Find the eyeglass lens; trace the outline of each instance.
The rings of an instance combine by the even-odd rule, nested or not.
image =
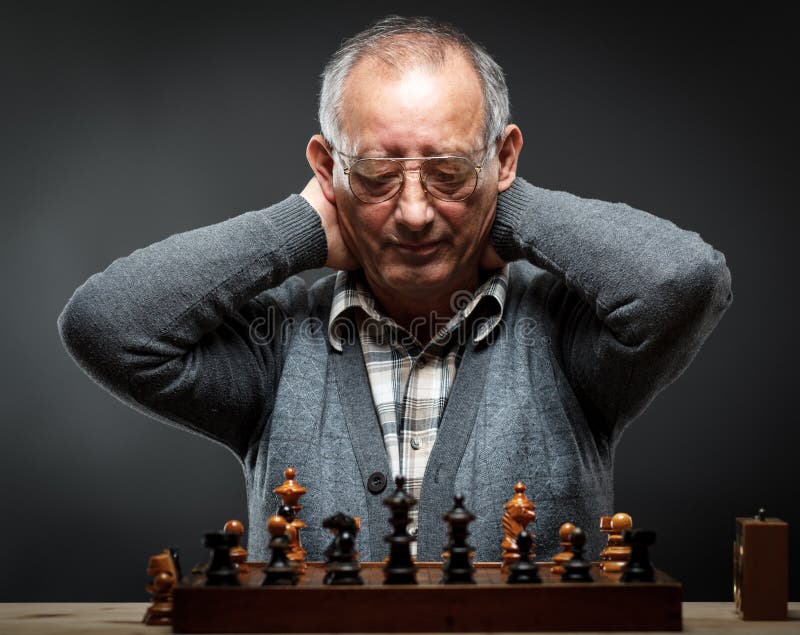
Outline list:
[[[471,195],[477,184],[477,172],[473,164],[465,158],[455,157],[427,159],[420,164],[420,177],[425,188],[431,195],[442,200],[451,201],[464,200]],[[356,197],[365,202],[383,202],[393,197],[402,188],[403,178],[403,167],[401,162],[389,159],[369,158],[356,161],[350,168],[350,184]]]

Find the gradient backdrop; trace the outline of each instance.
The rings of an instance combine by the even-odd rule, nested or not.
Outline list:
[[[727,256],[733,279],[734,303],[691,366],[629,430],[619,448],[616,471],[617,509],[631,512],[637,524],[658,530],[655,564],[683,582],[689,600],[731,600],[731,549],[735,516],[753,514],[761,506],[792,523],[792,554],[800,547],[797,457],[795,282],[796,204],[791,203],[797,183],[797,70],[788,57],[797,51],[791,17],[776,5],[744,13],[675,9],[671,3],[626,5],[436,2],[292,3],[278,10],[265,3],[3,3],[0,13],[0,209],[2,213],[2,435],[0,459],[0,601],[142,601],[148,556],[169,544],[180,544],[186,566],[205,558],[200,537],[233,516],[246,520],[243,478],[232,455],[222,448],[130,411],[88,379],[60,347],[55,319],[76,286],[120,256],[170,235],[268,205],[300,190],[310,175],[304,156],[305,142],[314,131],[318,73],[340,41],[386,12],[425,13],[454,21],[493,52],[508,74],[514,118],[526,135],[519,173],[539,186],[632,205],[696,231]],[[792,599],[800,600],[797,565],[792,572]]]

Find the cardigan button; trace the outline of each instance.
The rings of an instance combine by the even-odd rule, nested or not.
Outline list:
[[[386,476],[380,472],[374,472],[368,477],[367,488],[373,494],[379,494],[385,490],[387,482]]]

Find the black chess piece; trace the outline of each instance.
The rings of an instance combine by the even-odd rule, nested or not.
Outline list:
[[[342,513],[338,513],[323,520],[323,527],[331,531],[334,536],[332,543],[325,551],[326,561],[325,566],[327,573],[323,580],[323,584],[334,585],[363,585],[363,580],[360,575],[360,565],[356,558],[355,542],[357,537],[358,529],[355,519]]]
[[[570,541],[573,557],[562,564],[565,570],[561,577],[561,582],[594,582],[590,572],[591,564],[583,558],[583,551],[586,540],[586,535],[580,527],[575,527],[570,535]]]
[[[281,504],[277,509],[276,514],[284,518],[288,524],[295,520],[295,513],[290,505]]]
[[[443,577],[441,583],[446,584],[474,584],[473,574],[474,570],[471,560],[472,549],[466,540],[469,534],[468,526],[476,517],[463,506],[464,499],[463,495],[455,495],[453,508],[441,517],[449,524],[449,539],[446,547],[449,552],[449,556],[443,567]]]
[[[212,551],[212,557],[205,571],[206,577],[205,586],[240,586],[237,570],[230,559],[230,549],[239,545],[239,535],[225,532],[214,532],[205,534],[204,541],[204,546]]]
[[[509,565],[509,574],[506,582],[510,584],[525,583],[542,583],[538,573],[538,568],[536,564],[532,562],[530,553],[533,546],[533,538],[524,528],[517,536],[515,541],[518,548],[519,558]]]
[[[289,547],[289,540],[286,535],[287,521],[281,516],[273,514],[268,521],[267,527],[271,537],[269,544],[271,555],[270,561],[264,568],[265,577],[262,582],[262,586],[285,585],[293,585],[298,583],[298,576],[296,568],[289,560],[287,554]]]
[[[631,546],[631,554],[628,562],[622,569],[622,573],[619,581],[625,583],[648,582],[653,582],[655,578],[655,572],[649,557],[649,547],[655,543],[656,533],[650,530],[634,529],[622,532],[623,542]]]
[[[416,566],[411,556],[411,543],[416,539],[407,532],[407,527],[410,522],[409,511],[418,501],[404,489],[405,477],[398,475],[395,479],[396,489],[391,495],[384,499],[383,504],[390,508],[391,516],[389,521],[393,528],[393,532],[383,538],[390,545],[389,558],[384,568],[385,579],[383,584],[416,584]]]
[[[176,570],[177,582],[183,579],[179,554],[179,549],[174,546],[169,546],[168,550],[173,561]]]

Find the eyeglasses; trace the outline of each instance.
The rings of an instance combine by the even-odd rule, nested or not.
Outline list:
[[[382,158],[357,158],[337,151],[341,156],[357,160],[343,169],[348,178],[349,186],[355,197],[364,203],[375,204],[387,201],[397,195],[403,188],[407,171],[404,164],[408,161],[421,161],[418,170],[407,170],[418,172],[420,183],[424,191],[439,200],[453,202],[462,201],[474,194],[482,166],[465,157],[452,155],[428,157]]]

